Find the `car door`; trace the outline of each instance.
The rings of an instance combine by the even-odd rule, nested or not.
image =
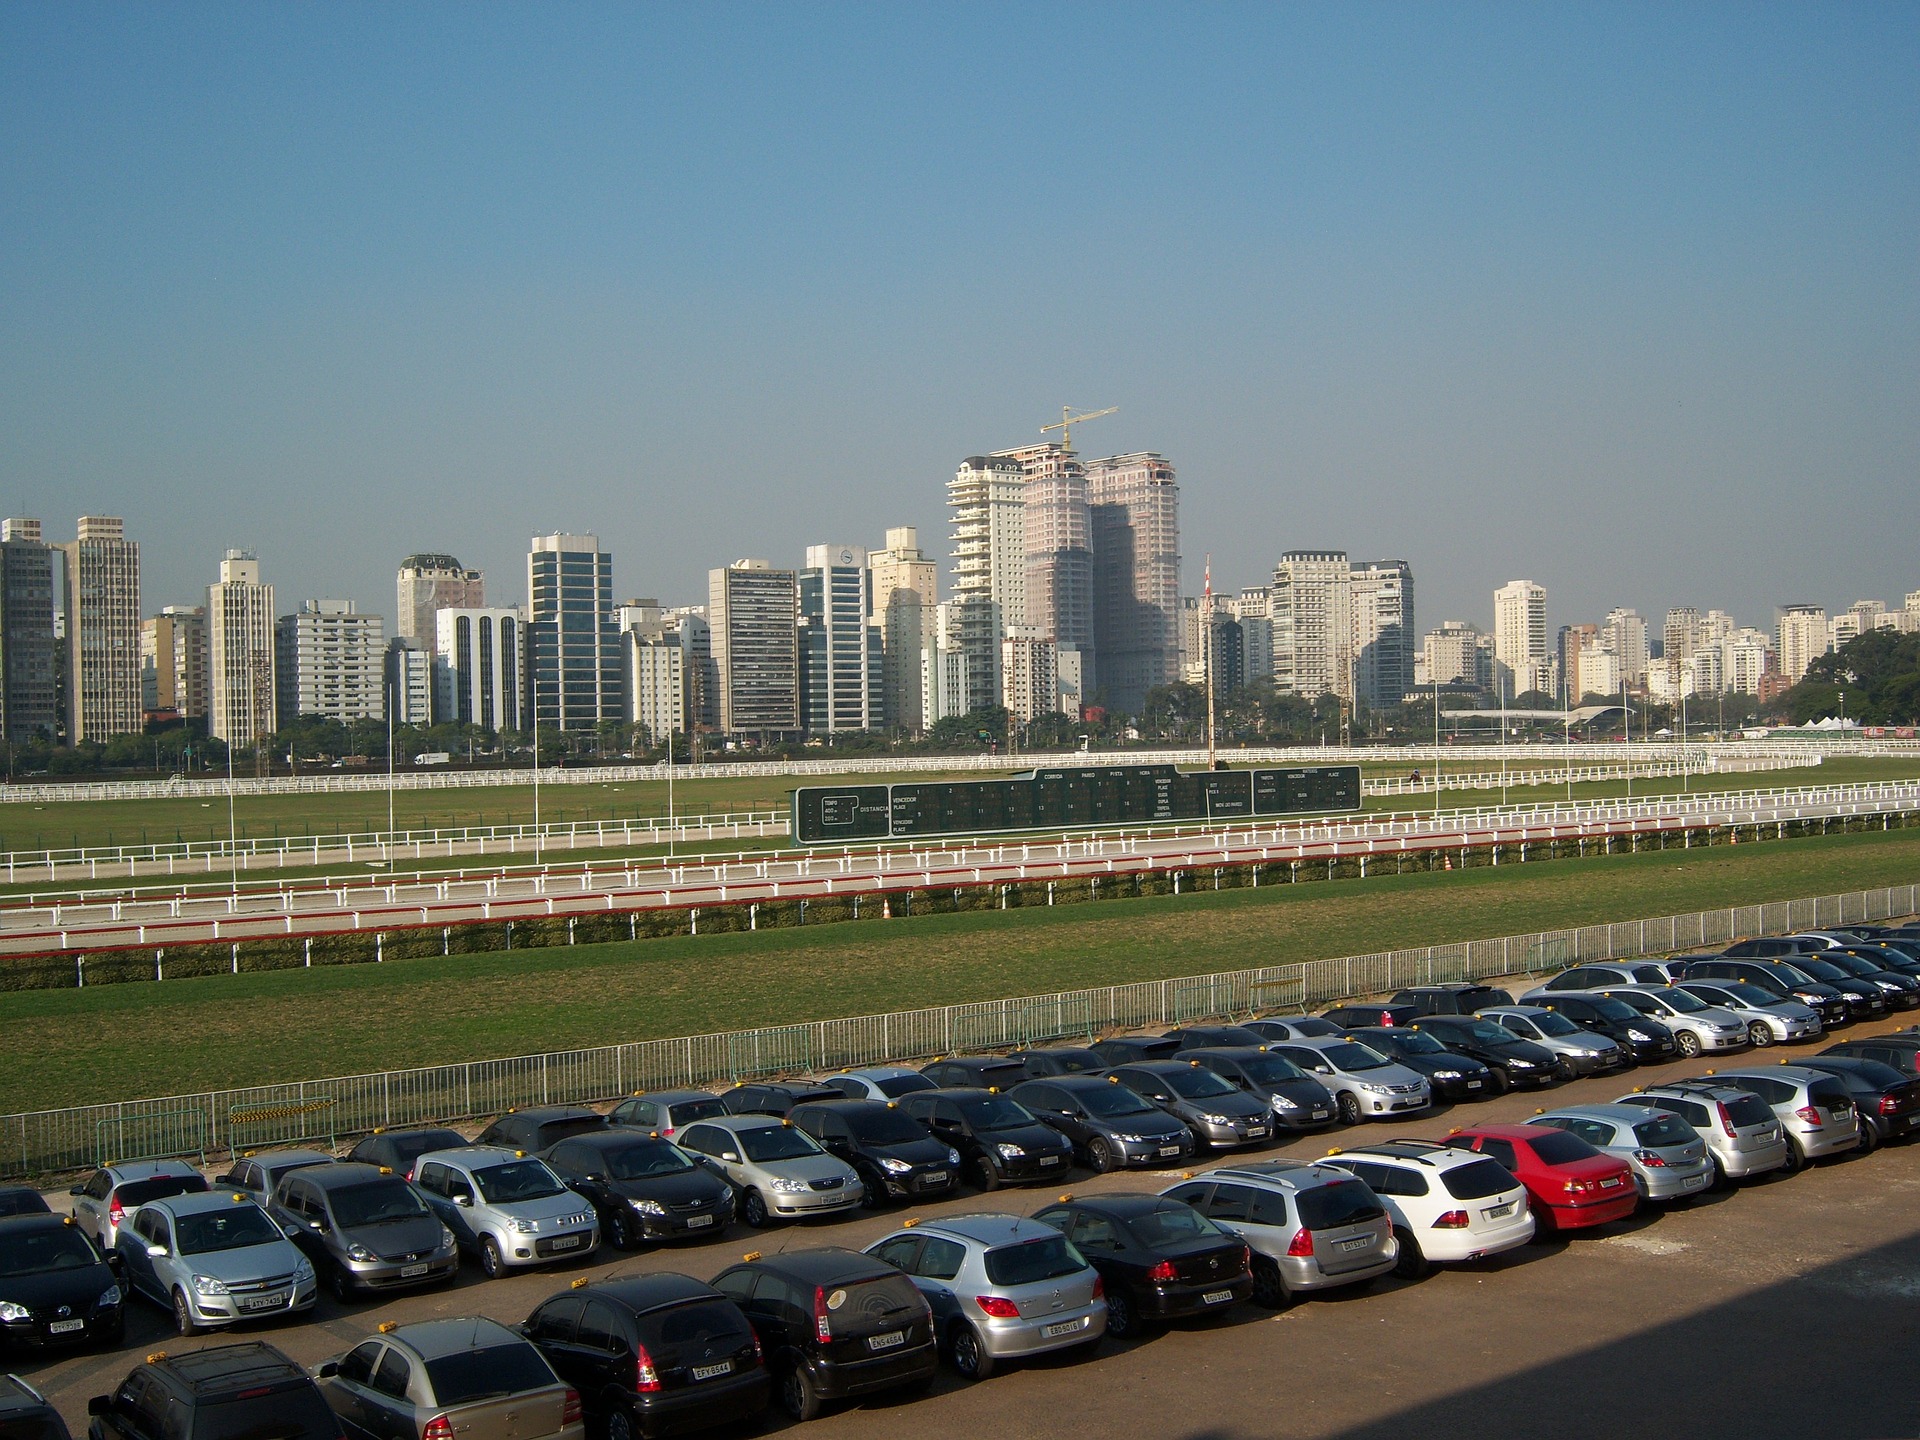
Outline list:
[[[1083,1111],[1068,1093],[1058,1086],[1042,1083],[1033,1083],[1022,1087],[1018,1100],[1039,1119],[1066,1136],[1077,1147],[1083,1145],[1089,1133]]]
[[[149,1246],[165,1244],[155,1233],[162,1225],[158,1211],[143,1208],[135,1217],[132,1224],[122,1229],[115,1247],[122,1257],[129,1283],[138,1292],[164,1304],[171,1300],[157,1283],[154,1257],[150,1254]]]
[[[112,1188],[111,1176],[103,1170],[97,1172],[82,1185],[69,1191],[72,1201],[71,1210],[79,1226],[99,1241],[104,1250],[106,1244],[105,1225],[106,1203]]]
[[[967,1255],[966,1246],[947,1237],[929,1235],[911,1257],[911,1264],[899,1266],[907,1272],[918,1290],[926,1297],[939,1326],[961,1313],[960,1301],[951,1284],[959,1274]]]
[[[358,1345],[340,1361],[336,1373],[325,1383],[326,1397],[330,1406],[339,1418],[348,1440],[368,1440],[367,1394],[384,1345],[378,1340],[367,1340]]]
[[[472,1239],[464,1216],[458,1211],[449,1194],[450,1168],[442,1162],[426,1162],[417,1167],[415,1182],[434,1214],[451,1229],[463,1244]]]
[[[1516,1145],[1511,1141],[1501,1137],[1480,1136],[1475,1139],[1473,1149],[1495,1160],[1519,1179],[1520,1171]]]
[[[635,1372],[633,1350],[626,1333],[627,1327],[605,1301],[589,1299],[581,1312],[574,1343],[584,1368],[597,1379],[599,1385],[617,1384],[629,1389]]]
[[[656,1131],[659,1126],[659,1107],[655,1102],[635,1099],[626,1101],[616,1107],[609,1118],[612,1124]]]
[[[607,1375],[599,1357],[582,1350],[576,1342],[577,1325],[586,1303],[583,1297],[562,1293],[542,1303],[522,1330],[565,1383],[571,1386],[593,1406],[609,1384],[620,1378]]]
[[[418,1432],[414,1406],[408,1397],[413,1378],[413,1363],[405,1352],[390,1344],[380,1359],[369,1384],[364,1390],[364,1427],[369,1440],[417,1440]]]
[[[1493,1018],[1498,1025],[1516,1037],[1528,1040],[1537,1040],[1539,1036],[1537,1029],[1526,1017],[1511,1015],[1500,1015]]]

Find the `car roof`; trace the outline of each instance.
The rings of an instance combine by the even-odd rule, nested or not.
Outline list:
[[[1006,1056],[996,1055],[975,1055],[944,1056],[927,1064],[951,1064],[973,1069],[978,1069],[1017,1063]]]
[[[1097,1090],[1112,1085],[1117,1086],[1121,1084],[1117,1076],[1110,1076],[1102,1074],[1077,1073],[1068,1075],[1036,1077],[1023,1083],[1014,1089],[1026,1089],[1036,1086],[1050,1086],[1070,1092]]]
[[[277,1166],[289,1164],[302,1165],[333,1162],[336,1157],[329,1153],[310,1149],[294,1149],[290,1148],[265,1151],[244,1151],[239,1158],[265,1166]]]
[[[771,1255],[758,1255],[752,1260],[744,1262],[752,1267],[772,1271],[804,1282],[821,1283],[878,1278],[899,1273],[895,1267],[853,1250],[836,1247],[819,1247],[809,1249],[778,1252]]]
[[[1297,1043],[1292,1041],[1271,1041],[1258,1046],[1218,1046],[1196,1047],[1180,1052],[1181,1056],[1190,1059],[1205,1057],[1215,1057],[1223,1060],[1237,1062],[1270,1054],[1274,1045]]]
[[[795,1114],[822,1113],[861,1116],[898,1109],[897,1102],[871,1098],[842,1096],[836,1090],[836,1099],[810,1102],[803,1107],[796,1107]]]
[[[256,1340],[204,1348],[174,1356],[162,1350],[149,1356],[146,1363],[151,1368],[170,1373],[189,1386],[214,1391],[214,1382],[227,1382],[218,1386],[219,1390],[253,1386],[262,1383],[295,1380],[311,1384],[305,1370],[271,1345]]]
[[[239,1203],[258,1207],[252,1197],[242,1192],[222,1187],[208,1191],[178,1195],[151,1202],[145,1208],[159,1208],[176,1215],[188,1215],[230,1209]]]
[[[576,1119],[586,1117],[603,1118],[598,1111],[584,1106],[550,1106],[544,1107],[511,1109],[496,1117],[496,1124],[510,1117],[520,1122],[539,1124],[565,1119]]]
[[[1633,1093],[1651,1095],[1658,1091],[1671,1091],[1693,1098],[1709,1097],[1716,1098],[1723,1093],[1752,1093],[1740,1091],[1738,1086],[1726,1083],[1715,1077],[1703,1077],[1691,1079],[1683,1078],[1657,1082],[1636,1087]],[[1623,1098],[1618,1103],[1633,1103]]]
[[[720,1097],[712,1092],[693,1088],[653,1091],[642,1091],[636,1092],[628,1098],[672,1105],[685,1102],[709,1100],[718,1100]]]
[[[24,1379],[17,1375],[0,1372],[0,1408],[16,1413],[26,1410],[43,1407],[52,1408],[43,1395]]]
[[[1295,1189],[1328,1183],[1346,1182],[1354,1178],[1349,1172],[1312,1160],[1274,1159],[1214,1167],[1194,1174],[1194,1181],[1227,1179],[1276,1184]]]
[[[953,1086],[913,1092],[900,1098],[902,1104],[911,1101],[917,1103],[932,1099],[938,1099],[959,1102],[976,1102],[991,1095],[1007,1099],[1009,1092],[996,1089],[986,1090],[975,1087]]]
[[[668,1271],[624,1276],[603,1281],[592,1281],[577,1292],[610,1301],[637,1314],[693,1300],[725,1299],[711,1285],[681,1273]]]
[[[378,1127],[367,1134],[366,1139],[394,1139],[400,1137],[430,1134],[459,1134],[449,1126],[435,1125],[417,1125],[398,1127]]]
[[[1354,1043],[1349,1036],[1306,1036],[1271,1042],[1269,1048],[1293,1047],[1322,1051],[1340,1044]]]
[[[116,1184],[152,1178],[173,1177],[182,1178],[201,1174],[197,1167],[179,1159],[162,1159],[113,1162],[101,1167],[114,1177]]]
[[[1059,1233],[1054,1227],[1027,1217],[998,1213],[969,1213],[921,1221],[918,1227],[919,1233],[936,1233],[954,1236],[986,1246],[1058,1237]]]
[[[507,1147],[494,1145],[470,1145],[426,1152],[417,1157],[416,1164],[421,1165],[431,1162],[471,1167],[475,1165],[527,1157],[523,1153]]]
[[[1649,1113],[1647,1107],[1617,1102],[1581,1104],[1554,1107],[1543,1112],[1539,1119],[1554,1116],[1587,1117],[1629,1123],[1644,1120]]]
[[[1329,1150],[1329,1159],[1369,1158],[1427,1166],[1450,1167],[1474,1162],[1484,1158],[1473,1152],[1435,1142],[1411,1139],[1397,1139],[1344,1149]]]
[[[1498,1138],[1530,1142],[1552,1132],[1546,1128],[1525,1123],[1491,1123],[1464,1127],[1449,1132],[1450,1137],[1454,1136]]]
[[[364,1183],[370,1180],[385,1178],[398,1179],[405,1183],[404,1177],[386,1167],[363,1162],[335,1162],[329,1164],[304,1168],[297,1173],[304,1179],[315,1183],[323,1189],[351,1183]]]
[[[555,1145],[582,1146],[592,1149],[610,1150],[620,1147],[650,1143],[673,1144],[656,1133],[629,1126],[615,1126],[602,1130],[595,1130],[567,1137]],[[746,1116],[738,1117],[716,1116],[689,1123],[714,1123],[731,1118],[748,1119],[770,1119],[781,1124],[779,1116]]]
[[[1506,1015],[1529,1017],[1549,1013],[1544,1005],[1524,1002],[1507,1005],[1499,1005],[1484,1007],[1474,1013],[1479,1016]]]
[[[1100,1192],[1083,1196],[1073,1195],[1060,1202],[1084,1209],[1107,1213],[1122,1218],[1152,1213],[1174,1202],[1162,1195],[1132,1192]],[[1196,1174],[1195,1179],[1203,1178]]]
[[[72,1224],[71,1217],[46,1213],[30,1213],[10,1216],[0,1216],[0,1235],[12,1233],[31,1233],[66,1228]]]
[[[1762,1067],[1748,1066],[1736,1069],[1716,1071],[1714,1078],[1735,1083],[1742,1078],[1782,1078],[1795,1083],[1806,1083],[1822,1077],[1823,1073],[1783,1061],[1775,1066]]]
[[[497,1321],[483,1317],[458,1317],[403,1324],[383,1334],[388,1341],[405,1345],[426,1361],[454,1354],[464,1354],[480,1348],[509,1343],[526,1343],[520,1336]]]
[[[1184,1058],[1164,1058],[1133,1061],[1111,1067],[1114,1072],[1129,1071],[1152,1075],[1169,1075],[1188,1072],[1200,1067],[1197,1061]],[[1182,1052],[1183,1057],[1201,1053],[1197,1049]],[[1069,1077],[1046,1077],[1050,1082]],[[1084,1075],[1076,1078],[1101,1078],[1097,1076]]]
[[[791,1127],[791,1121],[780,1116],[757,1113],[747,1114],[733,1114],[705,1117],[690,1124],[716,1126],[736,1133],[750,1129]],[[635,1131],[616,1132],[619,1138],[630,1139],[634,1137]],[[583,1137],[570,1137],[577,1140]]]
[[[920,1075],[920,1071],[905,1066],[880,1066],[859,1068],[838,1072],[838,1077],[829,1078],[849,1077],[875,1081],[880,1081]]]

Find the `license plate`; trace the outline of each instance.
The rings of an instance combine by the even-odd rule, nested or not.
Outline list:
[[[73,1333],[84,1329],[85,1319],[68,1319],[53,1321],[48,1324],[47,1329],[50,1334],[62,1334]]]
[[[583,1236],[567,1236],[554,1239],[551,1248],[555,1251],[576,1248],[583,1243]]]
[[[1079,1332],[1085,1327],[1085,1321],[1075,1320],[1050,1324],[1043,1327],[1042,1333],[1045,1338],[1055,1338]]]
[[[905,1344],[905,1331],[891,1331],[868,1337],[867,1344],[871,1351],[880,1351],[898,1347]]]
[[[1482,1088],[1484,1082],[1477,1080],[1471,1080],[1466,1083],[1466,1088],[1471,1089],[1475,1089]]]
[[[1337,1246],[1338,1250],[1349,1253],[1361,1250],[1370,1246],[1374,1242],[1369,1238],[1361,1238],[1339,1242]]]
[[[928,1172],[924,1178],[926,1184],[944,1184],[950,1179],[949,1171]]]
[[[1230,1301],[1234,1298],[1231,1290],[1219,1290],[1221,1291],[1206,1292],[1201,1297],[1202,1303],[1211,1305]]]
[[[1601,1184],[1601,1188],[1615,1188],[1622,1184],[1621,1178],[1615,1177],[1602,1180]]]
[[[428,1274],[430,1269],[428,1264],[422,1263],[402,1267],[400,1274],[402,1278],[410,1278]]]
[[[261,1311],[284,1307],[287,1302],[287,1295],[282,1292],[269,1295],[240,1298],[238,1303],[241,1309],[247,1311]]]
[[[1253,1126],[1248,1128],[1247,1132],[1248,1138],[1263,1138],[1267,1136],[1269,1132],[1266,1126]]]
[[[1706,1172],[1690,1178],[1685,1182],[1687,1188],[1698,1188],[1706,1185],[1713,1179],[1711,1172]]]
[[[1040,1158],[1039,1163],[1043,1166],[1051,1166],[1060,1164],[1061,1157],[1055,1155],[1051,1156],[1044,1156]]]
[[[1311,1118],[1315,1120],[1321,1120],[1329,1118],[1331,1112],[1324,1110],[1315,1110],[1311,1112]]]
[[[731,1360],[711,1365],[692,1367],[690,1372],[692,1380],[699,1381],[706,1380],[731,1373],[733,1367]]]
[[[1515,1202],[1508,1203],[1490,1208],[1485,1213],[1489,1219],[1496,1219],[1503,1218],[1514,1212]]]
[[[1158,1150],[1159,1157],[1173,1157],[1180,1155],[1180,1148],[1178,1145],[1160,1146]]]
[[[714,1217],[710,1215],[700,1215],[689,1217],[686,1222],[688,1228],[700,1228],[710,1226],[714,1223]]]

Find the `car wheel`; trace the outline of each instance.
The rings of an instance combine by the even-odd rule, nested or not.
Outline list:
[[[504,1260],[497,1241],[491,1235],[482,1237],[480,1244],[480,1266],[485,1276],[490,1280],[499,1278],[505,1267]]]
[[[883,1208],[888,1202],[885,1182],[876,1175],[872,1176],[861,1174],[860,1178],[863,1189],[861,1205],[864,1210],[873,1211]]]
[[[1432,1267],[1426,1258],[1413,1234],[1404,1228],[1397,1228],[1392,1232],[1399,1246],[1399,1254],[1393,1273],[1402,1279],[1418,1279],[1424,1277]]]
[[[1341,1091],[1337,1098],[1337,1107],[1341,1123],[1348,1126],[1358,1125],[1363,1120],[1358,1100],[1351,1092]]]
[[[604,1422],[604,1440],[635,1440],[635,1427],[631,1413],[624,1402],[617,1402],[610,1407]]]
[[[1096,1173],[1104,1174],[1110,1172],[1114,1167],[1114,1157],[1111,1144],[1103,1137],[1096,1136],[1089,1141],[1087,1151],[1090,1168]]]
[[[1753,1021],[1749,1027],[1749,1035],[1751,1043],[1755,1048],[1766,1048],[1774,1043],[1773,1033],[1768,1025],[1761,1021]]]
[[[640,1236],[635,1221],[630,1213],[624,1209],[615,1212],[608,1227],[609,1239],[614,1248],[622,1251],[636,1249],[640,1242]]]
[[[1701,1044],[1697,1035],[1691,1031],[1682,1029],[1675,1032],[1676,1051],[1681,1058],[1688,1059],[1697,1058],[1701,1051]]]
[[[987,1351],[973,1327],[963,1320],[954,1325],[949,1344],[949,1357],[955,1371],[967,1381],[981,1381],[990,1377],[995,1369],[995,1358]]]
[[[1140,1329],[1140,1321],[1131,1297],[1122,1286],[1115,1285],[1107,1291],[1108,1314],[1107,1319],[1107,1334],[1119,1339],[1126,1339],[1137,1335]]]
[[[1806,1168],[1809,1162],[1805,1153],[1797,1142],[1789,1135],[1786,1142],[1787,1159],[1781,1170],[1783,1174],[1794,1175]]]
[[[1276,1262],[1264,1256],[1256,1256],[1252,1265],[1253,1287],[1252,1297],[1257,1304],[1270,1309],[1284,1309],[1290,1302],[1292,1297]]]
[[[765,1227],[770,1222],[770,1216],[764,1199],[757,1189],[749,1189],[744,1194],[742,1212],[743,1218],[750,1227],[757,1229]]]
[[[329,1289],[335,1299],[343,1303],[350,1303],[355,1299],[357,1287],[350,1274],[338,1265],[329,1267],[328,1276]]]
[[[796,1365],[783,1376],[780,1388],[780,1397],[783,1408],[796,1420],[804,1422],[813,1420],[821,1413],[822,1403],[818,1390],[804,1366]]]
[[[975,1167],[975,1183],[980,1190],[988,1192],[997,1190],[1002,1184],[1001,1177],[991,1161],[982,1155],[977,1161]]]
[[[1863,1119],[1858,1124],[1858,1143],[1854,1153],[1861,1155],[1869,1154],[1878,1148],[1881,1142],[1878,1133],[1872,1124]]]
[[[184,1291],[176,1288],[173,1293],[172,1300],[173,1318],[177,1334],[183,1338],[197,1335],[201,1328],[194,1318],[190,1303]]]

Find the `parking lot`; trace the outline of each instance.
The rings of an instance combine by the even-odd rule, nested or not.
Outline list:
[[[860,1437],[991,1429],[1010,1436],[1136,1435],[1202,1440],[1273,1436],[1374,1437],[1617,1436],[1683,1425],[1687,1435],[1877,1437],[1920,1434],[1912,1355],[1920,1330],[1920,1148],[1896,1145],[1706,1197],[1688,1211],[1652,1212],[1567,1240],[1541,1240],[1497,1259],[1301,1302],[1278,1315],[1246,1304],[1211,1322],[1189,1322],[1134,1342],[1107,1341],[1096,1358],[1013,1365],[983,1384],[967,1387],[946,1370],[927,1398],[836,1409],[814,1426],[824,1436]],[[602,1250],[588,1260],[485,1283],[470,1260],[455,1287],[343,1307],[324,1294],[307,1324],[250,1328],[308,1366],[339,1355],[383,1321],[478,1313],[513,1323],[572,1278],[668,1268],[707,1278],[748,1249],[869,1244],[893,1227],[901,1211],[755,1233],[737,1224],[722,1241],[628,1255]],[[1316,1157],[1332,1146],[1410,1135],[1437,1139],[1456,1123],[1526,1120],[1538,1106],[1610,1100],[1638,1081],[1706,1071],[1702,1060],[1566,1084],[1544,1096],[1521,1095],[1284,1143],[1261,1154]],[[50,1395],[78,1434],[85,1425],[87,1397],[109,1390],[143,1353],[223,1343],[220,1334],[180,1342],[162,1312],[141,1301],[130,1310],[127,1342],[118,1354],[12,1355],[4,1361]],[[918,1212],[1037,1211],[1058,1189],[965,1195]],[[1174,1172],[1093,1177],[1077,1171],[1067,1187],[1079,1191],[1163,1189]]]

